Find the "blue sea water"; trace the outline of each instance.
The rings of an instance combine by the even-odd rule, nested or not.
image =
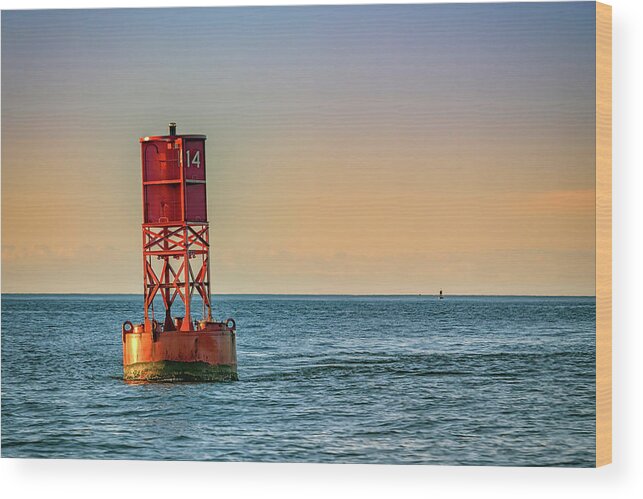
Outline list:
[[[121,322],[141,318],[142,298],[126,295],[2,295],[2,457],[422,464],[542,466],[594,466],[595,450],[595,299],[580,297],[437,297],[265,296],[214,296],[217,318],[235,317],[238,327],[237,343],[240,381],[227,383],[127,384],[122,379]]]

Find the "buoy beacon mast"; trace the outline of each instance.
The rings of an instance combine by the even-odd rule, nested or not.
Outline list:
[[[125,380],[158,381],[216,381],[237,379],[236,343],[236,325],[233,319],[219,322],[212,320],[209,248],[209,227],[207,215],[205,163],[205,135],[176,135],[176,123],[170,123],[169,135],[141,138],[143,193],[143,222],[142,226],[144,289],[144,322],[138,325],[126,320],[122,327],[123,359],[124,376]],[[184,312],[184,317],[172,317],[171,309],[178,297]],[[193,295],[202,309],[202,318],[197,321],[191,306]],[[164,311],[163,317],[156,321],[154,307],[156,297],[157,308],[162,303]]]

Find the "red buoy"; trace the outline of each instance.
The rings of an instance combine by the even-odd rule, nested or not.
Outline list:
[[[237,380],[236,342],[236,322],[232,319],[219,322],[212,320],[210,268],[205,165],[205,135],[176,135],[176,123],[170,123],[169,135],[140,138],[143,182],[143,222],[142,226],[144,289],[144,322],[140,324],[124,323],[122,329],[124,378],[128,380],[153,381],[212,381]],[[193,320],[192,298],[195,293],[201,298],[202,317],[199,321]],[[172,306],[178,297],[184,305],[184,317],[173,317],[171,313]],[[154,302],[160,296],[164,308],[161,323],[155,319]]]

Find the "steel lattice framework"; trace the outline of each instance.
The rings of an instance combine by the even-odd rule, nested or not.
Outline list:
[[[204,315],[208,320],[212,320],[210,283],[209,241],[209,223],[187,223],[179,224],[143,224],[142,230],[143,238],[145,324],[148,328],[154,319],[153,301],[157,294],[161,295],[165,309],[164,330],[174,330],[174,325],[171,315],[171,307],[178,295],[185,306],[185,316],[180,330],[191,330],[191,299],[195,291],[202,298]]]

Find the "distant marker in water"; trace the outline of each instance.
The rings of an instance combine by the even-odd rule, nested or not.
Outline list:
[[[443,299],[443,292],[444,291],[440,290],[439,295],[439,299]]]

